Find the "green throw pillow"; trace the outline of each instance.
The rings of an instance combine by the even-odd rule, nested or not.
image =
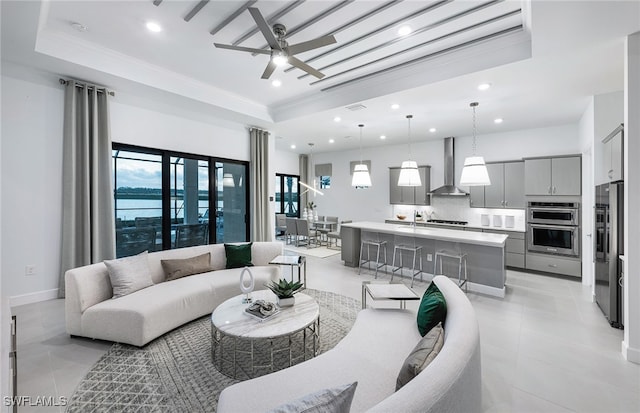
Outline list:
[[[417,319],[417,323],[419,332],[423,337],[435,326],[440,322],[444,324],[447,312],[446,301],[438,287],[432,282],[428,289],[425,292],[423,296],[418,310]]]
[[[253,266],[252,261],[251,249],[252,247],[252,242],[241,244],[224,244],[226,256],[226,268],[228,269],[245,267],[246,266]]]

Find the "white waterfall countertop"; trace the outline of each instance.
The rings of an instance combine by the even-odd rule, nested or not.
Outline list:
[[[422,238],[479,245],[494,247],[504,247],[508,235],[504,234],[478,232],[470,231],[462,231],[454,229],[433,228],[423,227],[416,227],[404,225],[362,221],[342,224],[343,227],[357,228],[366,231],[384,233],[403,236],[410,236],[418,238]]]

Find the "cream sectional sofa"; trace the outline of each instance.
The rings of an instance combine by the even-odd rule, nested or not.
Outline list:
[[[65,311],[67,332],[72,335],[142,346],[165,333],[190,321],[210,313],[221,303],[231,297],[240,294],[239,279],[242,268],[227,270],[224,244],[214,244],[148,253],[149,268],[154,285],[112,300],[112,288],[107,268],[103,262],[69,270],[65,273],[66,290]],[[281,242],[254,242],[252,246],[252,272],[255,278],[255,289],[264,289],[267,282],[279,280],[281,267],[267,264],[275,257],[282,254],[283,247]],[[188,258],[210,252],[212,271],[165,282],[165,276],[160,260]]]
[[[367,309],[360,312],[352,329],[335,348],[311,360],[277,372],[230,386],[221,393],[217,408],[218,413],[231,412],[235,413],[265,411],[319,390],[358,381],[350,412],[423,412],[453,413],[481,411],[481,361],[478,324],[473,308],[465,295],[454,283],[444,276],[435,276],[434,281],[446,299],[448,312],[444,328],[445,336],[443,348],[430,365],[411,381],[399,390],[395,391],[397,376],[405,359],[420,339],[416,323],[416,313],[408,310],[384,309]]]

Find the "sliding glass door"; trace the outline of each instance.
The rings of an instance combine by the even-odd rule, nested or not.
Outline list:
[[[247,168],[246,164],[228,161],[215,163],[216,179],[216,242],[242,242],[248,240],[248,193],[246,189],[248,185],[247,178]]]
[[[141,252],[226,242],[243,242],[249,240],[249,206],[248,163],[211,157],[180,153],[118,144],[114,144],[112,153],[115,213],[116,221],[116,257],[130,256]]]
[[[284,213],[288,217],[299,217],[299,175],[294,175],[276,174],[275,206],[274,210],[278,213]]]

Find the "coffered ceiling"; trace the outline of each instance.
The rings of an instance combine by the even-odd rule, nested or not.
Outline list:
[[[396,143],[406,134],[405,114],[413,113],[417,140],[470,134],[470,101],[479,100],[479,130],[487,132],[576,122],[590,95],[622,89],[622,47],[624,35],[640,30],[640,7],[638,2],[558,1],[553,2],[452,0],[414,1],[389,0],[209,1],[188,0],[70,1],[6,1],[2,2],[2,63],[16,63],[63,75],[74,76],[116,88],[121,100],[138,94],[173,102],[220,119],[268,128],[279,138],[277,146],[284,149],[297,142],[299,152],[308,150],[306,142],[316,142],[316,151],[339,150],[356,147],[357,123],[365,123],[365,145]],[[327,75],[320,80],[288,65],[276,70],[269,81],[260,78],[270,56],[215,48],[213,42],[262,49],[267,44],[246,7],[258,8],[269,24],[285,24],[289,44],[304,42],[325,35],[335,35],[336,44],[295,55]],[[153,20],[163,29],[153,34],[144,25]],[[477,91],[478,83],[491,82],[489,91]],[[409,26],[410,34],[399,35],[399,28]],[[493,124],[495,116],[506,119],[502,125]],[[282,83],[278,88],[271,85],[274,78]]]

